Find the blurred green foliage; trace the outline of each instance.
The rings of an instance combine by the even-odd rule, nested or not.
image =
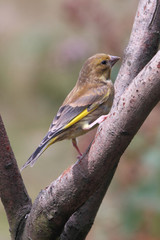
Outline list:
[[[50,124],[60,105],[77,80],[80,69],[84,61],[90,56],[99,52],[104,52],[123,57],[123,52],[128,40],[137,6],[138,0],[127,1],[111,0],[106,1],[86,0],[66,0],[55,1],[45,0],[31,1],[9,0],[0,2],[0,109],[9,137],[12,147],[20,168],[40,142],[47,131]],[[159,109],[157,106],[150,115],[122,158],[111,185],[99,211],[94,225],[86,240],[135,240],[158,240],[160,236],[159,224],[160,218],[160,208],[159,204],[160,194],[159,186],[160,180],[160,120]],[[54,145],[45,152],[34,167],[25,169],[22,174],[25,183],[30,196],[34,200],[40,190],[44,188],[61,174],[64,169],[75,162],[76,154],[69,141],[63,141]],[[7,219],[2,205],[0,202],[0,240],[10,240]],[[94,132],[80,138],[80,148],[84,151],[93,137]],[[111,78],[115,79],[119,68],[118,64],[114,67]]]

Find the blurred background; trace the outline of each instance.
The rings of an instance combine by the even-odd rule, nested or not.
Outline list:
[[[110,0],[106,1],[102,0],[62,0],[56,1],[46,0],[30,1],[14,0],[0,0],[0,111],[14,152],[19,166],[22,166],[38,145],[46,133],[53,118],[62,102],[77,80],[80,69],[85,60],[92,55],[99,52],[103,52],[122,57],[128,41],[139,0]],[[151,113],[123,156],[107,194],[103,201],[91,231],[86,240],[160,240],[160,190],[159,186],[160,182],[160,116],[159,105]],[[29,194],[33,202],[40,190],[44,188],[60,175],[65,169],[76,161],[76,153],[70,141],[62,141],[49,148],[41,157],[33,168],[29,167],[22,172],[23,179]],[[9,228],[3,206],[0,201],[0,240],[10,240]],[[83,153],[94,135],[94,131],[79,138],[79,146]],[[112,73],[112,79],[115,79],[121,63],[116,63]]]

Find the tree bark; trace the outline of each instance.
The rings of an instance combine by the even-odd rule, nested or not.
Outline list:
[[[121,95],[133,79],[146,64],[154,56],[157,51],[159,43],[160,37],[160,23],[159,19],[160,13],[160,1],[150,1],[146,2],[141,0],[138,7],[135,18],[132,31],[130,38],[129,43],[124,53],[123,61],[118,75],[115,84],[116,94],[114,102],[114,106],[116,106],[118,102]],[[88,200],[84,205],[75,212],[67,222],[64,229],[63,233],[61,235],[61,240],[70,239],[84,239],[87,234],[87,228],[86,230],[86,235],[84,235],[84,223],[88,228],[88,233],[94,220],[103,198],[107,190],[106,182],[104,179],[104,183],[100,187]],[[86,219],[86,212],[88,215],[88,219]],[[85,218],[85,223],[83,222]]]
[[[160,22],[159,18],[160,14],[160,0],[154,0],[148,1],[140,0],[139,3],[134,22],[129,42],[124,54],[122,65],[118,74],[115,85],[116,93],[116,97],[120,97],[120,96],[128,85],[129,85],[134,78],[152,58],[156,53],[158,49],[160,38]]]
[[[20,173],[17,164],[12,150],[1,118],[1,115],[0,118],[0,196],[6,212],[10,228],[11,238],[14,239],[18,239],[20,235],[19,236],[20,232],[19,229],[24,228],[23,224],[25,223],[25,216],[30,212],[32,204],[25,187]]]

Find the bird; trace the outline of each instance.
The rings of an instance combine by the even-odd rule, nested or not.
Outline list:
[[[71,139],[73,145],[76,149],[79,155],[82,156],[82,154],[78,147],[77,143],[76,138],[86,133],[100,124],[105,120],[111,108],[113,103],[114,93],[114,86],[110,78],[111,76],[111,70],[113,66],[120,58],[120,57],[107,54],[103,53],[99,53],[92,56],[86,60],[81,70],[77,81],[74,87],[68,95],[59,109],[51,124],[47,133],[43,139],[40,144],[28,160],[22,167],[21,170],[27,167],[28,165],[33,166],[36,161],[40,156],[49,146],[58,141],[66,139]]]

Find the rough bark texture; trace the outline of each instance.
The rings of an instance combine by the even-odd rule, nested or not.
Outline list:
[[[85,238],[92,226],[96,215],[100,205],[106,192],[106,190],[108,187],[109,183],[108,182],[108,178],[107,180],[105,179],[99,188],[91,196],[69,219],[65,225],[62,233],[60,237],[61,240],[69,240],[67,239],[78,240],[85,239]],[[109,178],[111,182],[112,178],[114,170],[111,172],[111,176]],[[116,171],[116,166],[115,169]]]
[[[133,79],[151,59],[154,56],[158,49],[160,38],[160,22],[159,18],[160,14],[160,0],[152,0],[148,1],[140,0],[138,8],[136,14],[131,34],[129,42],[124,54],[122,65],[116,80],[115,86],[117,98],[122,94],[124,90],[130,83]]]
[[[139,4],[135,18],[133,27],[129,42],[124,54],[122,66],[121,67],[115,83],[116,93],[114,104],[115,108],[117,104],[121,95],[133,79],[151,58],[153,57],[157,50],[159,44],[160,36],[160,23],[159,19],[160,13],[160,4],[159,0],[155,1],[150,1],[146,2],[141,0]],[[61,239],[84,239],[83,235],[84,215],[86,215],[86,212],[89,213],[88,222],[86,219],[85,223],[88,227],[88,232],[90,229],[89,223],[93,223],[97,212],[92,210],[90,214],[90,209],[98,209],[107,190],[108,186],[106,186],[105,181],[100,187],[84,205],[80,208],[74,214],[68,221],[65,226],[64,230],[61,236]],[[74,237],[74,234],[72,234],[72,230],[80,233]],[[150,44],[145,44],[148,42]]]
[[[31,201],[28,195],[18,168],[15,158],[8,139],[3,123],[1,117],[0,118],[0,196],[5,209],[7,215],[10,228],[10,231],[12,239],[14,239],[18,238],[19,233],[20,232],[16,231],[22,227],[25,220],[25,218],[26,214],[30,212],[31,206]]]
[[[82,159],[78,161],[68,169],[64,171],[60,177],[49,185],[46,189],[40,192],[32,207],[12,151],[1,118],[0,121],[0,195],[6,211],[11,231],[11,235],[12,239],[17,239],[26,240],[30,239],[34,240],[65,239],[85,239],[86,236],[92,225],[98,209],[111,181],[121,156],[148,115],[160,99],[160,51],[155,55],[158,48],[159,39],[160,23],[159,19],[160,13],[160,1],[153,0],[147,1],[141,0],[139,4],[135,19],[129,44],[126,49],[122,66],[115,84],[116,90],[116,94],[113,107],[106,121],[99,127],[93,143]]]

